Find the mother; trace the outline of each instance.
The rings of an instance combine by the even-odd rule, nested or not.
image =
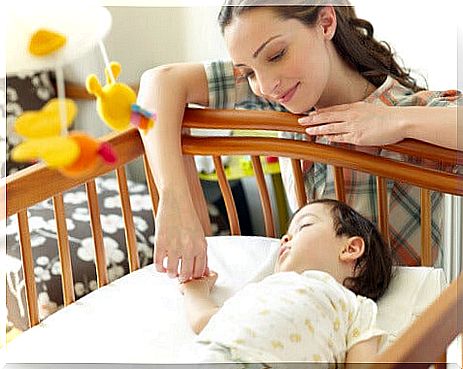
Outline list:
[[[341,142],[364,146],[376,146],[393,143],[409,137],[450,148],[457,148],[456,129],[456,104],[463,99],[458,91],[432,92],[419,87],[407,71],[399,66],[387,44],[378,42],[373,36],[373,26],[367,21],[357,17],[353,7],[325,5],[262,6],[262,0],[236,0],[225,3],[219,15],[219,22],[231,60],[197,64],[189,63],[165,65],[145,71],[141,79],[138,104],[157,113],[157,125],[143,139],[160,195],[160,200],[156,219],[155,262],[157,270],[182,280],[200,277],[207,272],[207,244],[191,198],[183,164],[180,138],[184,108],[190,102],[213,108],[236,108],[284,111],[308,115],[298,121],[307,127],[307,134],[316,136],[316,141],[332,145]],[[390,240],[401,263],[419,263],[420,241],[420,213],[419,190],[413,186],[390,182],[388,188],[390,215]],[[374,221],[376,217],[375,201],[369,201],[375,194],[375,179],[367,174],[345,170],[347,201],[357,210]],[[334,197],[333,174],[328,165],[305,163],[304,173],[308,198]],[[433,215],[432,238],[435,259],[440,252],[442,209],[442,195],[433,193],[432,198]],[[294,208],[293,178],[290,169],[282,161],[282,175],[289,199]],[[321,123],[327,123],[322,126],[310,127]],[[167,267],[162,266],[167,257]]]

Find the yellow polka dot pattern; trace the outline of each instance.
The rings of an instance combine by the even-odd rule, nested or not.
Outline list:
[[[307,328],[309,331],[309,332],[313,334],[314,332],[314,328],[310,320],[306,319],[304,323]]]
[[[272,340],[271,343],[273,349],[284,349],[284,346],[281,341],[276,340]]]

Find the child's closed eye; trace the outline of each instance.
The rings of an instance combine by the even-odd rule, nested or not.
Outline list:
[[[300,232],[303,228],[308,227],[314,224],[312,223],[307,223],[302,225],[301,225],[298,230]]]

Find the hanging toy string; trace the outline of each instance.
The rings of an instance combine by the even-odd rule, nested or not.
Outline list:
[[[99,44],[100,50],[102,54],[106,70],[107,70],[112,83],[115,83],[115,78],[110,67],[109,59],[103,42],[101,41],[103,40],[99,40]]]
[[[57,86],[57,93],[59,105],[59,113],[60,119],[61,135],[66,136],[68,132],[67,127],[67,113],[65,95],[65,86],[63,70],[61,65],[57,64],[55,69]]]

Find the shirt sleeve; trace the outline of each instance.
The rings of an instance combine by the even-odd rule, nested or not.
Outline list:
[[[216,109],[235,109],[258,110],[264,110],[287,111],[283,106],[269,101],[254,94],[251,89],[247,80],[241,77],[231,61],[211,61],[203,63],[208,85],[209,101],[209,108]]]
[[[442,91],[428,92],[431,94],[426,105],[432,107],[434,106],[439,107],[450,107],[463,106],[463,96],[461,92],[457,90],[445,90],[447,91]]]
[[[379,352],[387,339],[387,333],[376,326],[377,306],[375,302],[370,299],[361,296],[357,296],[357,308],[354,312],[352,321],[349,326],[346,340],[347,344],[347,352],[356,344],[374,337],[380,337],[379,348]]]

